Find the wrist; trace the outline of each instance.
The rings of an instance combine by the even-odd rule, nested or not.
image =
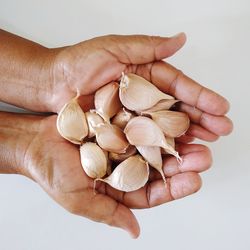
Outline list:
[[[33,82],[36,86],[35,86],[37,90],[37,97],[35,103],[36,108],[35,110],[43,112],[55,112],[53,105],[54,105],[54,99],[56,94],[54,90],[55,90],[55,85],[56,83],[54,75],[55,62],[59,49],[55,49],[43,48],[43,52],[39,56],[39,60],[34,59],[36,64],[37,64],[38,70],[40,72],[34,73],[33,72],[34,77]]]
[[[52,73],[53,76],[51,81],[51,89],[50,94],[47,98],[47,102],[49,105],[49,110],[53,112],[58,113],[61,109],[65,103],[77,95],[77,89],[74,85],[75,82],[77,82],[77,75],[73,71],[74,64],[75,66],[74,59],[75,55],[70,54],[70,47],[63,47],[61,48],[57,48],[51,49],[50,53],[53,54]]]
[[[54,67],[54,62],[58,49],[49,49],[36,43],[12,34],[2,30],[0,30],[0,55],[1,53],[0,62],[0,101],[12,104],[24,108],[36,111],[51,111],[51,98],[53,97],[52,93],[54,81],[53,71]]]
[[[32,116],[22,115],[0,112],[0,169],[0,173],[13,174],[21,174],[30,177],[28,170],[25,166],[25,159],[27,150],[31,144],[34,138],[39,131],[40,121],[43,118]]]

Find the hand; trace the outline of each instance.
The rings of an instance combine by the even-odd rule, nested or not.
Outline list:
[[[150,81],[163,91],[172,95],[182,101],[181,110],[188,113],[192,122],[191,127],[182,140],[189,141],[196,137],[208,141],[214,141],[221,135],[225,135],[231,132],[232,128],[232,123],[225,115],[229,109],[229,102],[216,93],[202,86],[186,76],[181,71],[161,60],[172,55],[184,45],[186,39],[185,35],[182,33],[177,36],[170,38],[143,36],[108,36],[100,37],[83,42],[76,45],[60,49],[57,54],[54,63],[53,69],[54,75],[53,94],[51,110],[58,112],[65,103],[70,99],[74,97],[77,93],[81,95],[81,104],[87,110],[93,103],[93,93],[100,87],[112,81],[117,81],[120,77],[122,72],[132,72],[142,76]]]
[[[4,91],[0,91],[0,100],[9,103],[35,111],[58,112],[64,104],[77,94],[81,95],[82,106],[88,109],[93,103],[93,94],[100,86],[119,79],[122,72],[132,72],[147,78],[162,90],[169,93],[183,102],[181,109],[190,115],[192,122],[190,129],[184,139],[188,141],[195,137],[210,141],[216,140],[218,136],[228,134],[232,129],[232,123],[225,115],[229,108],[228,102],[222,97],[210,90],[203,87],[186,76],[180,71],[161,60],[172,55],[184,45],[186,37],[183,33],[177,36],[169,38],[146,36],[117,36],[113,35],[95,38],[75,45],[62,48],[48,49],[40,45],[4,31],[0,29],[0,55],[0,88]]]
[[[15,162],[24,167],[22,173],[37,182],[53,199],[70,212],[100,222],[124,229],[130,233],[132,237],[138,237],[139,233],[139,226],[137,221],[130,208],[148,208],[168,202],[172,200],[181,198],[197,191],[201,185],[201,180],[198,173],[207,169],[211,163],[211,154],[207,147],[200,145],[179,144],[178,149],[183,160],[183,164],[179,167],[174,157],[167,157],[164,161],[164,171],[167,178],[167,188],[165,187],[162,179],[158,172],[152,171],[149,183],[144,187],[137,191],[126,193],[116,190],[102,182],[97,182],[97,194],[94,194],[93,187],[93,180],[86,175],[80,164],[79,151],[78,146],[71,144],[59,135],[56,128],[56,116],[52,116],[47,118],[26,116],[26,118],[18,118],[20,126],[28,130],[17,137],[23,146],[17,145],[17,148],[23,148],[16,155]],[[13,121],[17,121],[17,114]]]

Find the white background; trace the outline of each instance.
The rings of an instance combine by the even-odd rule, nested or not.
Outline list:
[[[191,0],[187,1],[173,0],[136,1],[128,0],[123,1],[107,0],[103,1],[91,0],[75,0],[70,1],[62,0],[0,0],[0,27],[51,47],[73,44],[92,37],[111,33],[122,34],[142,33],[160,35],[172,35],[181,31],[187,32],[188,40],[186,46],[174,57],[168,60],[187,74],[208,87],[217,91],[228,98],[231,103],[230,116],[234,122],[235,128],[231,135],[209,145],[213,151],[214,159],[213,167],[207,172],[202,174],[203,184],[201,191],[192,196],[148,210],[135,211],[142,228],[140,239],[133,240],[124,232],[68,213],[51,200],[36,184],[20,176],[0,175],[0,250],[69,250],[87,249],[102,250],[132,249],[211,250],[250,250],[250,170],[249,166],[250,144],[249,128],[250,84],[249,76],[250,66],[250,0],[244,0]],[[3,104],[1,109],[7,109]]]

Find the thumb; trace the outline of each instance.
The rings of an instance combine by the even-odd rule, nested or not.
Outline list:
[[[139,236],[140,232],[140,228],[137,220],[131,210],[127,207],[113,199],[112,198],[102,194],[96,194],[91,200],[88,205],[92,208],[90,210],[91,212],[87,214],[89,218],[95,221],[101,222],[107,224],[111,226],[120,228],[126,231],[130,234],[132,238],[136,238]],[[85,216],[85,214],[81,215]]]
[[[185,33],[180,33],[176,35],[171,37],[150,36],[144,35],[133,35],[125,36],[115,35],[107,36],[103,44],[102,44],[104,48],[113,54],[121,63],[128,64],[144,64],[164,59],[171,56],[177,52],[181,48],[182,48],[186,41],[186,37]]]

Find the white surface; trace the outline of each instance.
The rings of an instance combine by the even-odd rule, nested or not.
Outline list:
[[[146,1],[118,1],[112,0],[100,1],[92,0],[87,1],[45,0],[41,1],[27,0],[0,0],[0,27],[52,47],[70,44],[95,36],[112,33],[123,34],[142,33],[162,35],[170,35],[183,31],[187,33],[188,41],[184,49],[169,61],[200,82],[226,96],[232,102],[230,115],[235,125],[234,133],[230,136],[210,145],[214,154],[213,168],[203,174],[203,187],[200,192],[192,196],[149,210],[136,211],[142,228],[141,237],[137,240],[132,240],[123,232],[67,213],[50,199],[37,185],[22,177],[4,175],[0,176],[0,250],[54,250],[83,249],[106,250],[128,249],[215,250],[250,250],[250,170],[249,165],[250,143],[249,129],[250,83],[249,77],[250,63],[250,0],[243,0],[177,1],[162,0]]]

